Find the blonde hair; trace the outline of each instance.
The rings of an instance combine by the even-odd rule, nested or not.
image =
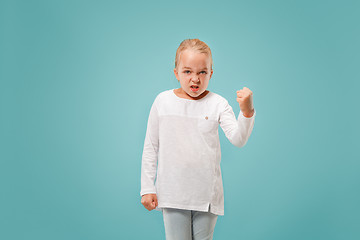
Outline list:
[[[213,61],[211,51],[208,45],[204,42],[198,39],[184,39],[180,44],[176,52],[175,61],[175,66],[176,70],[180,61],[181,54],[183,51],[188,49],[196,51],[207,54],[210,58],[210,63],[211,69],[209,70],[212,70]]]

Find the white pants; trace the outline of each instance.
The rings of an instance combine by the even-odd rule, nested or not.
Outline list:
[[[191,210],[187,210],[172,208],[163,208],[163,214],[164,224],[165,228],[166,240],[213,240],[213,234],[217,219],[218,215],[208,212],[204,212]]]

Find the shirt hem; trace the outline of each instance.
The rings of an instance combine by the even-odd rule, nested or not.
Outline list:
[[[214,206],[210,203],[205,203],[207,204],[202,206],[186,205],[177,204],[165,203],[159,203],[155,210],[160,211],[162,211],[163,208],[174,208],[188,210],[192,210],[206,212],[210,212],[216,215],[224,216],[224,211],[219,209],[215,206]]]

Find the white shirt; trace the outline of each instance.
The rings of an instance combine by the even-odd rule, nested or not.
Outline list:
[[[158,205],[155,210],[161,211],[165,207],[210,212],[217,215],[224,215],[224,199],[222,178],[220,166],[221,154],[218,127],[220,125],[229,141],[234,145],[240,148],[244,146],[250,137],[254,125],[256,110],[251,118],[245,118],[240,110],[237,120],[233,111],[227,100],[218,94],[210,92],[204,97],[198,100],[192,100],[178,97],[172,89],[161,92],[157,95],[152,105],[148,120],[142,158],[141,175],[141,188],[140,195],[151,193],[157,193]],[[156,175],[156,184],[153,183]]]

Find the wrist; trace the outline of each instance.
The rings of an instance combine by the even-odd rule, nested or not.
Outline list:
[[[247,112],[243,112],[243,116],[247,118],[251,118],[254,114],[254,109],[252,109],[252,111]]]

